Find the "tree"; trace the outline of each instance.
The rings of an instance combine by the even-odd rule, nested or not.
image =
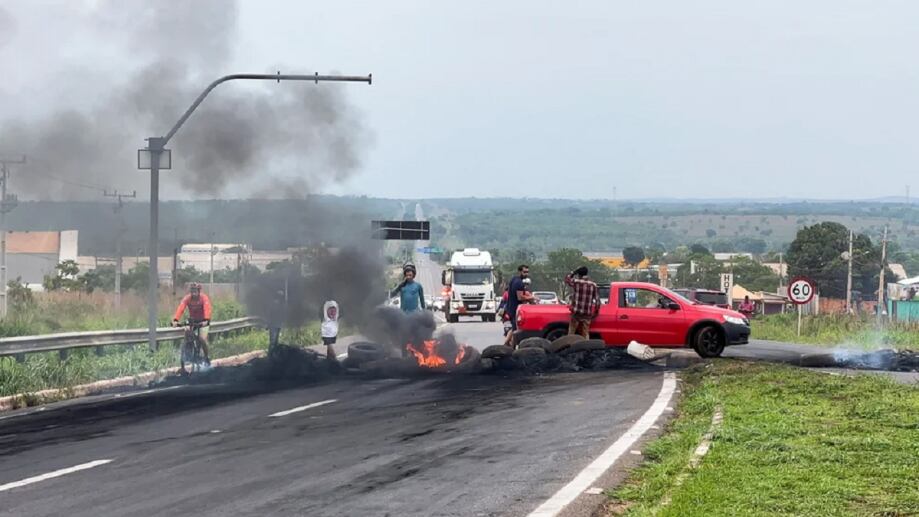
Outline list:
[[[847,270],[847,261],[842,254],[848,251],[848,238],[849,230],[841,224],[834,222],[824,222],[800,229],[790,246],[786,257],[789,276],[806,276],[816,282],[819,294],[840,298],[846,298]],[[872,293],[877,290],[880,261],[880,250],[872,245],[870,238],[862,234],[856,234],[853,243],[853,289],[865,293]]]
[[[674,279],[674,286],[681,288],[689,288],[720,289],[720,275],[723,271],[722,263],[718,262],[711,254],[703,253],[690,255],[687,260],[678,268],[677,273]]]
[[[706,230],[706,235],[708,238],[712,238],[716,236],[717,234],[716,230],[710,228]]]
[[[626,264],[633,267],[637,267],[645,258],[644,250],[642,248],[635,246],[630,246],[623,249],[622,253]]]
[[[50,291],[54,291],[61,290],[70,292],[73,291],[80,291],[83,287],[83,283],[79,277],[79,268],[77,264],[74,260],[65,260],[55,266],[55,273],[50,275],[45,275],[42,282],[45,290]]]
[[[732,267],[735,285],[741,285],[749,291],[761,291],[775,293],[778,287],[779,281],[779,277],[774,273],[772,269],[744,256],[734,257]]]
[[[81,276],[82,285],[84,290],[89,293],[99,289],[106,291],[114,291],[115,270],[115,266],[100,266],[93,270],[88,271]]]
[[[34,306],[35,302],[31,289],[23,283],[21,277],[8,281],[7,294],[9,300],[10,308],[15,311],[21,311]]]
[[[711,255],[709,249],[702,245],[697,243],[692,245],[689,250],[691,254],[696,255]]]

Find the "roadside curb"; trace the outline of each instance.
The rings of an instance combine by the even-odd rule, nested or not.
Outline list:
[[[135,375],[119,377],[114,379],[102,380],[66,388],[47,389],[31,393],[24,393],[0,397],[0,412],[40,405],[52,402],[82,397],[99,393],[114,388],[144,386],[155,380],[179,372],[178,366],[162,370],[140,373]],[[260,350],[219,359],[212,360],[212,366],[236,366],[265,355],[265,351]]]

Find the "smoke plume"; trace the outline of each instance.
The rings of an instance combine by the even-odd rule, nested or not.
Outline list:
[[[228,71],[238,33],[238,6],[234,1],[204,0],[193,2],[155,2],[111,0],[82,13],[80,21],[106,46],[96,55],[68,55],[66,66],[76,71],[54,86],[59,94],[46,114],[26,114],[0,121],[2,151],[28,155],[29,160],[15,186],[21,194],[54,199],[98,198],[92,187],[145,191],[146,174],[136,171],[136,150],[145,146],[145,137],[164,135],[207,84]],[[230,82],[214,90],[168,145],[173,151],[173,171],[162,174],[166,197],[190,198],[231,194],[241,197],[303,197],[312,187],[340,182],[356,172],[370,137],[358,113],[348,103],[342,85],[327,83],[263,83],[242,85]],[[15,27],[15,18],[0,10],[0,45],[4,44],[5,27]],[[99,73],[100,59],[111,52],[110,69]],[[7,45],[28,46],[22,32]],[[76,87],[80,80],[92,80],[91,86]],[[243,72],[275,72],[277,68]],[[90,99],[78,94],[91,89]],[[125,74],[121,62],[133,72]],[[311,72],[281,69],[285,72]]]

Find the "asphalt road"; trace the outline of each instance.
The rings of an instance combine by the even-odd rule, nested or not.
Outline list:
[[[321,385],[284,387],[261,384],[194,386],[96,398],[49,406],[46,410],[6,414],[0,423],[0,515],[22,515],[368,515],[526,515],[558,491],[629,428],[649,408],[661,390],[664,372],[653,369],[536,376],[440,375],[411,379],[365,379],[346,377]],[[500,325],[462,322],[440,328],[481,349],[500,340]]]

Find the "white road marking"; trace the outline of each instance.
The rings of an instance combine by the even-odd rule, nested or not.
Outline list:
[[[89,469],[112,462],[112,459],[102,459],[51,472],[37,476],[28,478],[18,481],[0,485],[0,492],[6,491],[15,488],[21,487],[46,480],[58,477],[80,471]]]
[[[269,415],[269,417],[280,417],[299,412],[321,406],[332,403],[337,402],[337,399],[331,399],[322,401],[302,406],[297,407],[287,410],[279,412]]]
[[[666,372],[664,377],[660,392],[647,411],[617,440],[599,456],[579,473],[573,480],[559,490],[549,499],[530,513],[528,517],[554,517],[586,490],[628,450],[630,446],[649,430],[654,423],[663,413],[673,394],[676,384],[675,375],[671,372]]]

